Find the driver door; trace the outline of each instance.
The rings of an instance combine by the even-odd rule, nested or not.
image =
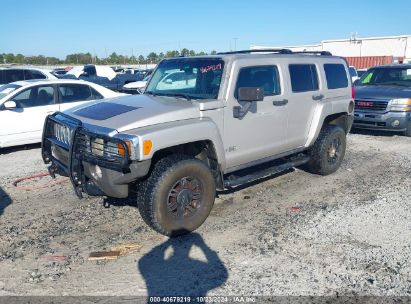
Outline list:
[[[237,75],[230,87],[228,102],[228,106],[224,110],[224,138],[227,172],[231,172],[241,168],[244,165],[256,161],[284,152],[284,143],[287,120],[286,113],[285,93],[282,87],[281,67],[275,64],[260,66],[252,66],[240,63],[233,66],[233,75]],[[242,119],[233,117],[233,107],[241,104],[238,101],[238,91],[240,87],[264,87],[264,101],[253,102],[250,109]]]
[[[38,86],[34,86],[20,92],[10,98],[9,101],[15,101],[17,108],[13,109],[4,109],[0,111],[0,117],[1,125],[0,132],[1,140],[4,145],[16,145],[40,142],[44,123],[46,116],[55,112],[58,111],[59,107],[55,102],[55,90],[53,85],[40,85]]]

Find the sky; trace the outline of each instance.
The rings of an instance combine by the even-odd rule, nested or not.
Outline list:
[[[79,52],[89,52],[100,57],[105,57],[114,52],[125,55],[146,55],[152,51],[157,53],[185,48],[208,52],[212,50],[221,51],[247,49],[252,45],[287,46],[318,43],[323,40],[348,38],[354,33],[358,33],[358,37],[369,37],[411,34],[411,25],[405,12],[411,12],[411,0],[376,1],[372,0],[295,0],[291,1],[269,0],[182,0],[178,1],[164,0],[0,0],[1,15],[0,22],[0,53],[21,53],[26,56],[37,55],[53,56],[64,59],[66,55]]]

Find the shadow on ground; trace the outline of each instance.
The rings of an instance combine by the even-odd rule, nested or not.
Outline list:
[[[356,134],[373,136],[392,137],[397,135],[398,136],[406,136],[402,134],[404,133],[403,132],[385,131],[377,130],[361,129],[353,128],[350,133],[352,134]]]
[[[197,233],[193,233],[188,235],[176,238],[172,238],[160,245],[154,248],[139,260],[138,265],[138,269],[145,281],[147,288],[148,297],[159,296],[206,296],[209,291],[222,285],[228,280],[228,271],[218,256],[217,253],[208,247],[201,236]],[[200,260],[195,259],[190,256],[190,251],[195,247],[202,252],[204,258]]]
[[[4,211],[12,202],[12,201],[9,195],[0,187],[0,217],[4,212]]]
[[[3,154],[9,154],[15,152],[26,150],[37,149],[41,147],[41,143],[36,143],[38,144],[33,144],[17,146],[4,148],[0,148],[0,155]]]

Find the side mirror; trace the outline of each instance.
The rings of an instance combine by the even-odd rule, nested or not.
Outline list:
[[[17,108],[17,105],[15,101],[7,101],[3,104],[4,108],[4,109],[8,110],[12,110]]]
[[[239,87],[238,97],[238,101],[241,102],[246,102],[246,104],[241,106],[234,106],[233,109],[233,117],[241,120],[248,113],[254,101],[263,101],[264,99],[264,89],[261,87],[241,87],[240,89]]]
[[[241,87],[240,89],[239,87],[238,100],[241,101],[251,102],[254,101],[263,101],[264,99],[264,89],[261,87]]]

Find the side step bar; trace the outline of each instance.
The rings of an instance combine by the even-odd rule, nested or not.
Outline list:
[[[309,156],[304,154],[300,154],[287,160],[285,163],[274,165],[256,172],[248,174],[243,176],[230,178],[232,175],[229,178],[224,180],[224,188],[234,188],[244,184],[248,183],[274,175],[292,168],[300,166],[306,163],[310,160]]]

